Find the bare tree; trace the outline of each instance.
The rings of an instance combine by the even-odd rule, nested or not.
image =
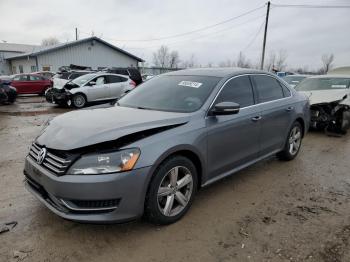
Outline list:
[[[169,67],[172,68],[177,68],[180,61],[179,55],[178,51],[172,51],[169,56]]]
[[[50,46],[55,45],[60,43],[60,41],[55,37],[50,37],[42,39],[41,46]]]
[[[223,61],[219,63],[219,67],[231,67],[235,66],[235,62],[230,59],[225,60],[227,61]]]
[[[270,50],[269,55],[267,61],[264,66],[266,71],[272,71],[273,68],[274,70],[274,66],[276,62],[276,56],[275,52],[271,51]]]
[[[271,51],[269,52],[269,56],[265,65],[265,70],[270,71],[283,71],[287,66],[286,60],[288,55],[286,50],[280,49],[276,55],[276,53],[275,51]]]
[[[323,54],[321,59],[323,64],[323,73],[326,73],[331,69],[333,61],[334,61],[334,55],[332,54],[326,55],[328,54]]]
[[[236,66],[238,67],[245,68],[249,68],[251,67],[251,63],[250,62],[242,52],[240,52],[237,59]]]
[[[163,68],[167,67],[169,63],[170,54],[169,52],[169,48],[166,46],[162,45],[157,51],[153,53],[153,63],[157,66]]]
[[[288,55],[286,50],[282,49],[280,50],[279,50],[276,61],[275,66],[276,70],[281,71],[283,71],[286,67],[287,66],[286,61]]]

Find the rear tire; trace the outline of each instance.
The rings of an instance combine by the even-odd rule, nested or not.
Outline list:
[[[192,203],[197,190],[197,186],[198,180],[196,168],[192,162],[188,158],[181,156],[175,156],[169,158],[158,167],[154,174],[150,184],[146,199],[145,214],[149,221],[155,224],[160,224],[164,225],[176,222],[182,218],[188,210]]]
[[[294,122],[288,134],[288,136],[283,150],[277,154],[277,157],[281,160],[285,161],[289,161],[295,158],[298,154],[301,146],[303,135],[303,129],[301,125],[297,120],[296,122]]]
[[[82,108],[86,105],[87,101],[85,95],[78,93],[79,94],[75,94],[72,99],[72,103],[74,107],[78,108]]]

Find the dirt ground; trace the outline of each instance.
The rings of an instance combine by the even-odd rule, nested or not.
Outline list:
[[[176,224],[162,227],[152,225],[142,220],[127,224],[115,225],[93,225],[76,223],[64,220],[52,213],[24,189],[22,182],[24,158],[31,142],[39,131],[43,122],[49,118],[66,110],[57,109],[28,100],[22,99],[29,102],[27,106],[0,106],[0,225],[12,221],[17,221],[18,225],[8,232],[0,234],[0,261],[248,261],[327,261],[331,262],[350,261],[350,145],[349,134],[342,137],[328,137],[322,133],[312,132],[305,137],[300,154],[294,161],[286,162],[271,159],[255,165],[200,191],[192,207],[186,216]],[[17,113],[13,110],[27,111],[35,109],[36,104],[38,109],[35,116],[31,113]]]

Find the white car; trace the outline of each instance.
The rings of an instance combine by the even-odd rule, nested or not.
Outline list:
[[[342,75],[324,75],[320,76],[309,77],[298,84],[295,89],[309,97],[311,114],[311,120],[310,125],[312,128],[324,130],[329,133],[340,133],[344,134],[350,126],[350,76]]]
[[[285,81],[292,87],[295,88],[295,86],[296,86],[303,80],[309,76],[303,75],[288,75],[284,77],[281,78]]]
[[[53,103],[63,105],[65,104],[69,106],[73,105],[74,107],[79,108],[85,107],[87,103],[91,102],[116,99],[133,89],[136,85],[134,81],[129,78],[128,76],[115,74],[105,73],[97,73],[85,74],[66,83],[62,86],[53,87],[50,94],[46,96],[47,101]]]

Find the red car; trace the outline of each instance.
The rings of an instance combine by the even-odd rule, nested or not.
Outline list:
[[[17,93],[20,94],[35,94],[44,95],[47,88],[51,87],[52,85],[52,81],[44,77],[37,74],[19,74],[14,76],[11,82],[11,86],[15,87],[17,89]]]

